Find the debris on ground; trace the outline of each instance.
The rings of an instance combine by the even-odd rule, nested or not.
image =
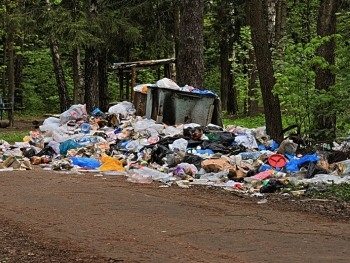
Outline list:
[[[89,114],[84,104],[73,105],[66,111],[55,117],[48,117],[25,137],[22,142],[11,144],[1,140],[0,149],[2,159],[0,171],[29,170],[39,166],[44,169],[60,172],[80,174],[89,172],[98,175],[112,175],[125,176],[128,182],[146,184],[157,181],[168,187],[174,185],[185,188],[195,185],[204,185],[217,187],[253,196],[258,194],[273,193],[277,192],[297,196],[304,195],[308,188],[314,189],[315,185],[339,184],[350,181],[349,140],[334,144],[331,149],[302,151],[306,147],[296,143],[290,138],[286,138],[280,145],[266,134],[265,127],[249,128],[232,125],[225,127],[210,123],[206,125],[191,122],[187,123],[178,123],[171,125],[143,116],[136,115],[137,110],[131,102],[123,101],[110,107],[107,113],[96,108]],[[186,93],[196,90],[188,87]],[[178,88],[171,83],[171,88]]]

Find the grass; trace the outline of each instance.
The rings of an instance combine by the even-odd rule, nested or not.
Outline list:
[[[7,141],[5,142],[11,143],[18,142],[22,142],[24,137],[27,136],[29,131],[19,131],[5,132],[1,132],[0,130],[0,140]]]
[[[223,114],[223,124],[224,126],[233,125],[239,126],[247,128],[255,128],[265,126],[265,120],[263,115],[259,115],[254,117],[248,117],[242,116],[236,117],[232,117],[225,114]]]
[[[326,199],[334,199],[340,201],[350,201],[350,184],[348,183],[343,183],[341,184],[332,184],[327,187],[322,191],[319,191],[315,189],[310,189],[312,190],[307,191],[307,196],[311,198]]]

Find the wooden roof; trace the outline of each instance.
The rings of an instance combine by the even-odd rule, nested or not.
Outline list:
[[[138,68],[147,67],[164,65],[168,64],[175,63],[175,58],[167,58],[169,59],[150,60],[140,61],[128,62],[114,63],[113,65],[113,69],[127,69]]]

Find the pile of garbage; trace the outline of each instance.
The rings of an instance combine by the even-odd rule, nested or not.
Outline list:
[[[128,182],[149,184],[155,181],[160,182],[165,186],[175,185],[186,188],[195,185],[213,186],[244,193],[270,193],[288,191],[290,185],[307,185],[321,183],[338,183],[349,182],[350,164],[348,157],[350,142],[346,140],[340,144],[334,143],[332,149],[324,149],[302,154],[300,152],[301,146],[288,137],[279,145],[266,132],[265,127],[249,128],[232,125],[225,127],[210,124],[205,127],[195,123],[182,123],[170,126],[135,114],[136,110],[131,102],[123,101],[109,108],[108,112],[103,112],[96,108],[92,113],[87,113],[85,104],[72,105],[68,110],[57,116],[48,117],[36,130],[30,131],[23,141],[10,144],[1,140],[0,147],[1,158],[0,171],[29,170],[37,166],[47,170],[69,173],[92,173],[103,176],[124,176]],[[300,194],[304,192],[299,190],[290,193]]]

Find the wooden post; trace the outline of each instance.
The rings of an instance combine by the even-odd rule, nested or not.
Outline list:
[[[131,71],[128,70],[126,76],[127,76],[126,83],[125,98],[127,100],[129,100],[130,96],[130,85]]]
[[[123,94],[123,82],[124,74],[123,69],[120,68],[118,71],[119,73],[119,100],[122,101],[124,97]]]
[[[136,86],[136,68],[134,67],[132,67],[131,74],[131,101],[134,102],[134,99],[135,93],[133,88]]]
[[[170,66],[170,64],[165,64],[164,67],[164,77],[171,79]]]

